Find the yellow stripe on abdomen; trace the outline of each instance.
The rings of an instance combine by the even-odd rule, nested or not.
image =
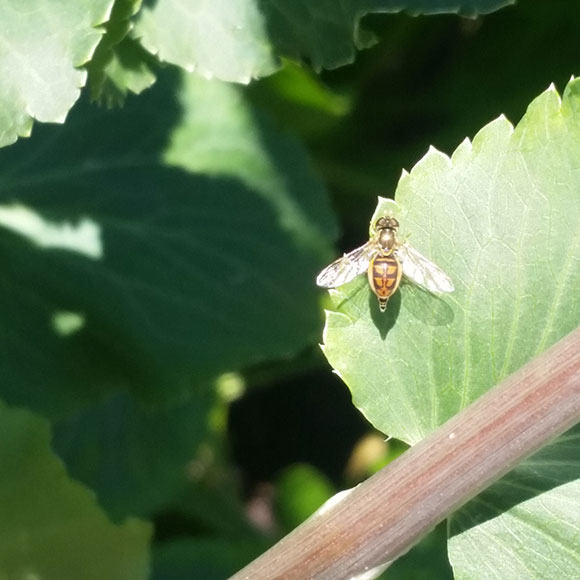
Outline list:
[[[368,273],[369,283],[373,292],[381,299],[388,299],[397,289],[400,283],[402,274],[402,270],[398,261],[394,256],[383,256],[379,255],[370,262]]]

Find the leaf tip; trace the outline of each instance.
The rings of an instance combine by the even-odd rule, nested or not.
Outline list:
[[[452,163],[450,157],[437,149],[431,144],[426,154],[419,160],[413,168],[411,172],[412,173],[417,169],[423,166],[425,166],[431,163],[443,162],[447,167],[451,167]]]
[[[403,186],[408,182],[410,178],[410,174],[406,169],[402,169],[400,177],[397,186],[396,190]]]
[[[494,126],[499,129],[505,131],[507,136],[511,136],[514,132],[515,129],[514,126],[508,118],[504,114],[500,114],[495,120],[488,124],[488,126]]]
[[[557,108],[561,110],[562,100],[561,96],[554,83],[552,82],[549,86],[545,93],[550,95],[556,99],[557,103]]]
[[[501,114],[495,119],[480,129],[474,137],[472,145],[474,151],[479,152],[483,151],[490,147],[497,148],[506,146],[515,130],[513,124],[509,121],[505,115]]]
[[[571,109],[575,111],[579,110],[580,106],[578,103],[580,95],[580,77],[577,78],[572,75],[564,91],[563,101],[567,106],[573,108]]]
[[[451,155],[451,161],[454,166],[462,165],[461,164],[463,160],[469,160],[471,156],[473,148],[472,142],[467,136],[463,140]]]

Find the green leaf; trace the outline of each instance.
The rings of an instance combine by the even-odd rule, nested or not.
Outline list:
[[[304,138],[311,139],[330,133],[332,129],[336,130],[340,122],[344,122],[347,114],[351,111],[353,103],[351,98],[333,91],[323,82],[321,78],[309,69],[291,62],[287,62],[282,70],[273,75],[264,78],[251,84],[249,90],[252,100],[260,105],[260,107],[272,113],[280,124],[291,129],[293,133],[299,135]]]
[[[134,39],[126,37],[114,47],[111,58],[104,67],[101,86],[92,87],[92,97],[103,102],[109,107],[123,105],[129,93],[138,94],[153,85],[157,78],[154,72],[154,58],[142,48]]]
[[[26,404],[56,416],[114,388],[125,388],[142,398],[159,400],[187,394],[220,374],[260,361],[292,354],[314,340],[319,328],[318,294],[312,280],[330,246],[324,235],[335,228],[325,193],[299,145],[258,120],[239,95],[236,108],[222,109],[218,88],[207,86],[208,95],[216,98],[214,105],[204,104],[204,134],[184,129],[190,115],[173,100],[175,85],[169,77],[122,112],[78,106],[65,127],[43,127],[33,139],[1,151],[0,210],[2,269],[0,299],[12,307],[1,311],[0,389],[8,401]],[[230,161],[226,172],[216,167],[209,176],[179,168],[179,151],[228,150],[244,139],[235,131],[251,131],[254,136],[249,152]],[[65,315],[77,316],[77,331],[63,335],[58,322]],[[168,142],[172,155],[172,167],[165,160]],[[249,178],[248,166],[260,170]]]
[[[92,493],[68,477],[60,461],[54,456],[49,447],[50,434],[47,423],[27,411],[11,409],[0,403],[0,462],[2,469],[0,480],[0,576],[4,578],[44,578],[101,580],[105,578],[113,580],[144,579],[148,577],[151,526],[132,517],[119,525],[113,525],[98,506]]]
[[[447,555],[446,545],[447,539],[447,528],[444,522],[433,530],[409,551],[394,562],[380,578],[386,580],[415,580],[425,578],[432,580],[455,580]]]
[[[368,13],[395,13],[404,10],[414,14],[459,13],[472,16],[493,11],[513,1],[509,0],[452,0],[434,3],[428,0],[349,0],[338,5],[333,0],[319,1],[268,0],[259,3],[254,0],[238,0],[227,2],[206,3],[194,2],[187,5],[177,0],[159,0],[153,8],[143,8],[134,34],[139,37],[144,47],[162,60],[178,65],[189,71],[196,71],[205,77],[247,83],[252,79],[271,74],[280,67],[280,57],[309,60],[315,70],[338,67],[353,61],[356,49],[370,46],[374,41],[373,36],[359,27],[360,19]]]
[[[456,579],[489,578],[485,571],[493,567],[495,577],[508,580],[526,578],[534,579],[576,577],[580,570],[580,560],[577,550],[577,531],[580,524],[580,513],[577,500],[580,492],[580,482],[574,481],[551,492],[542,494],[541,500],[530,500],[519,505],[501,516],[482,525],[475,534],[458,536],[456,541],[452,542],[454,567],[457,571]],[[478,554],[480,559],[473,557]]]
[[[132,27],[130,18],[136,14],[140,7],[142,0],[116,0],[110,18],[105,27],[105,33],[95,52],[91,61],[87,66],[91,96],[95,100],[104,100],[109,106],[118,105],[123,103],[129,91],[138,94],[152,85],[156,78],[151,69],[152,58],[132,39],[127,36]]]
[[[240,493],[239,483],[235,472],[212,456],[213,462],[209,461],[204,465],[202,460],[197,474],[193,476],[182,493],[175,497],[173,502],[167,506],[165,513],[171,515],[176,514],[188,523],[188,529],[202,530],[212,537],[233,538],[247,540],[253,543],[259,541],[262,537],[262,533],[247,516],[243,498]],[[210,453],[215,453],[215,447]]]
[[[571,80],[562,102],[552,87],[536,99],[515,129],[502,117],[479,131],[472,144],[466,140],[450,159],[432,149],[400,183],[397,190],[403,238],[411,233],[410,243],[429,256],[453,278],[457,291],[446,297],[430,295],[409,284],[403,286],[383,317],[377,310],[376,301],[363,279],[332,292],[337,312],[328,312],[324,350],[331,363],[351,388],[355,402],[378,429],[413,443],[580,324],[579,268],[580,218],[579,178],[576,169],[580,161],[580,80]],[[525,463],[457,514],[450,554],[460,578],[489,578],[489,569],[500,578],[552,578],[544,567],[556,557],[561,565],[554,577],[577,576],[580,572],[575,533],[580,508],[575,491],[579,474],[577,428]],[[382,201],[376,212],[382,213],[394,202]]]
[[[508,580],[556,578],[574,578],[580,574],[580,560],[577,537],[580,524],[580,428],[577,426],[526,461],[455,514],[451,520],[451,538],[449,542],[449,554],[457,579],[470,580],[489,578],[489,569],[494,570],[494,577]]]
[[[186,578],[209,580],[222,580],[229,577],[262,553],[269,546],[264,542],[241,540],[233,540],[214,538],[201,538],[177,540],[163,545],[155,549],[153,560],[152,580],[182,580]]]
[[[188,71],[196,71],[207,78],[217,78],[222,80],[249,83],[252,78],[270,74],[278,67],[269,39],[264,16],[256,2],[245,0],[231,0],[227,2],[209,3],[198,2],[184,3],[177,0],[160,0],[154,7],[142,9],[135,33],[144,47],[164,61],[179,65]]]
[[[125,393],[116,395],[105,402],[83,410],[55,424],[53,447],[65,462],[71,475],[89,486],[96,493],[100,503],[114,519],[119,519],[131,514],[146,516],[161,508],[186,485],[187,467],[208,431],[207,419],[213,396],[209,389],[199,389],[187,402],[168,406],[147,407],[136,403]]]
[[[381,316],[366,283],[362,278],[333,292],[337,312],[328,312],[323,347],[330,362],[352,390],[355,403],[377,428],[412,444],[578,325],[580,321],[580,296],[575,290],[580,282],[580,270],[577,265],[580,224],[577,166],[580,129],[577,113],[579,83],[573,80],[568,87],[563,104],[553,87],[536,99],[515,131],[504,117],[482,129],[471,144],[467,139],[450,158],[432,149],[399,184],[396,195],[400,205],[401,237],[439,265],[455,281],[455,293],[437,297],[406,283],[392,299],[386,314]]]
[[[0,34],[0,117],[0,146],[11,144],[20,136],[30,136],[33,118],[43,122],[63,122],[69,110],[78,98],[86,80],[86,72],[78,68],[85,64],[91,57],[103,33],[96,27],[107,20],[113,5],[113,0],[71,0],[60,2],[48,0],[28,0],[24,3],[0,0],[0,20],[2,27]]]
[[[286,530],[291,531],[310,516],[334,495],[335,491],[330,481],[320,472],[315,468],[306,464],[295,464],[285,469],[278,477],[276,499],[277,515]]]
[[[290,233],[299,243],[326,257],[329,251],[329,240],[336,238],[337,230],[323,185],[318,180],[298,140],[280,133],[273,124],[256,109],[246,104],[244,94],[238,87],[185,74],[183,88],[179,96],[184,113],[181,123],[173,132],[164,156],[167,163],[198,173],[237,178],[272,207],[282,228]]]

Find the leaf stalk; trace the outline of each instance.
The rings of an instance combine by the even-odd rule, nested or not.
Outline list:
[[[230,580],[339,580],[359,577],[375,568],[387,565],[403,554],[448,515],[509,471],[521,461],[580,420],[580,327],[514,373],[386,467],[351,491],[343,499],[324,507],[261,556],[233,576]]]

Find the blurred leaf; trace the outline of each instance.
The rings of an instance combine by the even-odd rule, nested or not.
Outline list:
[[[104,68],[104,74],[102,90],[99,95],[95,89],[93,96],[106,103],[110,107],[124,104],[126,98],[129,93],[138,94],[151,86],[157,80],[154,71],[154,59],[134,40],[130,38],[125,38],[115,46],[111,59]]]
[[[210,465],[202,475],[192,480],[182,494],[175,498],[174,502],[167,507],[168,519],[173,515],[185,519],[193,530],[202,530],[213,536],[218,536],[255,541],[261,538],[261,534],[248,518],[241,498],[236,475],[228,466]]]
[[[454,576],[447,557],[446,546],[447,528],[444,522],[438,526],[426,536],[408,552],[396,560],[379,578],[386,580],[416,580],[425,578],[431,580],[453,580]]]
[[[370,46],[374,41],[374,37],[359,27],[360,18],[369,13],[407,11],[414,14],[435,14],[449,12],[469,15],[490,12],[510,3],[514,0],[451,0],[436,2],[425,0],[349,0],[338,7],[332,0],[319,1],[268,0],[258,3],[254,0],[239,0],[224,2],[185,4],[176,0],[158,0],[154,7],[142,9],[135,33],[145,48],[162,60],[178,65],[189,71],[195,71],[208,78],[214,77],[228,81],[247,83],[252,79],[272,74],[280,67],[280,57],[308,60],[317,71],[323,68],[333,68],[353,62],[356,49]]]
[[[580,476],[580,426],[576,426],[524,462],[453,515],[449,552],[457,579],[487,579],[490,567],[495,571],[495,576],[511,580],[523,578],[574,578],[580,574],[580,563],[577,550],[577,531],[580,524],[579,480]]]
[[[350,104],[347,98],[331,91],[321,80],[319,76],[315,74],[307,68],[288,61],[282,69],[274,75],[264,79],[258,83],[254,83],[250,86],[254,88],[258,85],[268,85],[272,88],[270,94],[277,93],[283,95],[285,105],[293,103],[297,106],[304,107],[323,115],[340,116],[346,113]]]
[[[96,493],[100,503],[113,518],[120,519],[130,514],[149,515],[164,505],[186,486],[187,465],[194,457],[200,443],[207,434],[207,417],[212,400],[209,389],[200,390],[184,403],[150,408],[136,403],[126,394],[120,394],[103,403],[81,411],[55,424],[53,447],[64,460],[71,475],[92,488]]]
[[[333,91],[322,82],[320,78],[307,68],[288,61],[283,68],[275,74],[252,83],[249,87],[249,92],[254,102],[258,103],[260,107],[272,113],[283,126],[289,128],[292,132],[306,138],[316,138],[319,134],[329,134],[349,112],[352,106],[352,99]]]
[[[492,12],[512,3],[515,0],[444,0],[440,1],[426,0],[350,0],[341,3],[339,9],[333,0],[314,1],[310,0],[293,1],[289,0],[267,0],[262,3],[271,41],[274,45],[276,53],[294,59],[307,59],[315,70],[335,68],[353,62],[356,55],[356,51],[373,45],[376,41],[376,37],[360,25],[361,19],[368,14],[377,13],[397,13],[403,11],[414,15],[429,14],[455,13],[473,17],[479,14]]]
[[[402,454],[407,447],[396,440],[385,440],[384,436],[374,433],[368,433],[358,440],[352,451],[345,469],[345,479],[351,486],[362,481],[379,470]]]
[[[326,356],[353,391],[354,402],[378,429],[413,444],[466,405],[578,325],[580,297],[574,290],[580,282],[577,264],[580,224],[577,167],[580,130],[576,112],[578,84],[575,80],[569,85],[563,105],[552,88],[536,99],[515,131],[503,117],[481,130],[472,143],[465,141],[450,159],[432,149],[398,185],[397,198],[401,207],[401,236],[404,240],[412,231],[410,243],[441,266],[453,279],[457,290],[450,296],[435,296],[406,283],[391,301],[386,314],[382,316],[365,280],[360,279],[333,292],[337,312],[328,312],[324,339]]]
[[[10,0],[0,0],[0,20],[2,27],[0,34],[0,79],[0,146],[11,144],[20,136],[30,136],[33,118],[43,122],[63,122],[69,110],[78,98],[86,79],[86,72],[78,69],[89,60],[101,38],[102,32],[95,27],[107,20],[113,5],[113,0],[65,0],[59,3],[48,0],[28,0],[23,3]]]
[[[121,525],[112,525],[97,505],[94,496],[87,489],[68,478],[60,461],[49,450],[50,433],[46,422],[23,410],[11,410],[0,404],[0,463],[2,470],[0,482],[0,574],[2,578],[90,579],[130,580],[147,578],[149,565],[148,547],[152,528],[144,522],[131,518]]]
[[[0,322],[3,326],[0,388],[7,401],[30,405],[48,414],[60,414],[113,388],[124,388],[152,401],[188,395],[194,386],[203,384],[220,374],[262,360],[290,355],[314,340],[319,326],[318,293],[312,281],[328,248],[324,232],[334,227],[325,193],[299,144],[256,122],[242,99],[230,110],[220,108],[219,91],[206,87],[216,99],[215,108],[201,102],[206,121],[204,134],[188,134],[180,125],[182,112],[165,91],[175,90],[169,78],[123,111],[109,112],[86,106],[77,108],[64,128],[45,127],[31,140],[1,151],[0,202],[4,211],[1,257],[0,299],[14,307],[0,311]],[[173,164],[177,164],[179,146],[188,151],[207,148],[229,150],[230,140],[243,141],[234,130],[253,131],[255,145],[246,155],[230,159],[226,177],[209,177],[168,166],[164,161],[166,143],[170,140]],[[75,313],[85,323],[77,332],[64,336],[53,326],[53,318],[61,312]],[[316,243],[304,244],[302,232],[316,238]],[[248,179],[248,165],[261,169]],[[172,130],[181,137],[179,145],[170,137]]]
[[[266,542],[206,538],[202,539],[184,539],[161,545],[155,549],[153,557],[153,565],[152,580],[223,580],[229,577],[258,556],[268,547]]]
[[[129,91],[137,94],[152,85],[156,78],[152,70],[152,58],[133,39],[126,37],[132,27],[130,18],[136,14],[140,7],[142,0],[116,0],[111,16],[105,27],[105,33],[102,40],[99,44],[91,61],[87,66],[91,96],[93,100],[104,100],[109,106],[122,104]]]
[[[330,189],[345,232],[341,251],[345,251],[356,244],[375,206],[377,194],[392,196],[402,168],[410,169],[432,144],[449,155],[466,135],[472,135],[501,112],[510,120],[520,119],[531,100],[552,81],[562,90],[572,75],[580,73],[576,45],[576,33],[580,26],[580,11],[569,10],[568,0],[554,0],[548,3],[519,2],[513,7],[473,20],[442,15],[435,18],[412,18],[405,14],[368,18],[363,23],[370,25],[381,40],[377,46],[358,54],[356,65],[325,72],[322,77],[332,90],[348,96],[352,103],[351,112],[325,134],[300,133],[310,138],[309,147]],[[279,119],[288,127],[296,127],[292,119],[279,114]],[[263,95],[263,102],[268,103],[268,95]]]
[[[297,464],[289,467],[279,476],[277,484],[277,495],[276,500],[277,514],[286,532],[289,532],[305,520],[324,504],[335,492],[334,488],[328,479],[314,467],[306,464]]]
[[[276,213],[279,225],[294,236],[299,244],[326,257],[330,255],[329,240],[336,238],[336,226],[324,187],[315,173],[299,141],[282,133],[255,108],[248,106],[244,94],[238,87],[215,81],[208,81],[193,75],[184,75],[184,85],[179,97],[184,113],[182,122],[173,132],[164,158],[168,163],[194,172],[237,178],[256,194],[264,198]]]

